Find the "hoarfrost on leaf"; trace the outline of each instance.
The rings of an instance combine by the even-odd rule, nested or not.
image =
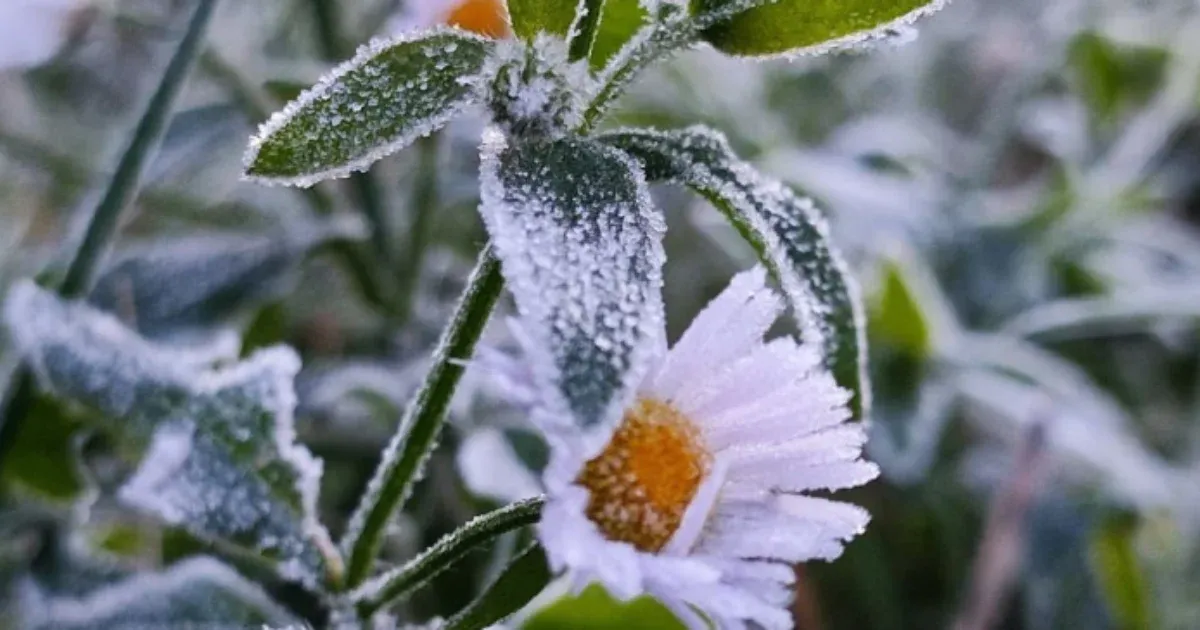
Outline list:
[[[869,387],[866,372],[865,324],[858,286],[829,239],[827,225],[811,200],[796,195],[790,188],[757,172],[753,167],[736,157],[721,134],[701,126],[674,132],[626,130],[604,134],[598,139],[629,153],[642,163],[650,180],[667,180],[691,187],[719,208],[754,248],[779,281],[801,325],[803,341],[822,347],[827,365],[840,385],[853,393],[852,409],[859,419],[869,412]]]
[[[323,179],[347,176],[402,148],[437,129],[480,99],[487,86],[484,69],[492,44],[491,40],[456,29],[445,28],[389,40],[376,40],[360,48],[357,54],[264,123],[251,141],[245,160],[246,177],[265,183],[310,186]]]
[[[643,176],[632,159],[613,149],[587,139],[510,139],[494,127],[485,132],[482,154],[482,212],[518,307],[521,336],[545,410],[561,422],[571,417],[583,429],[605,424],[621,411],[645,368],[651,341],[661,335],[663,315],[660,294],[664,256],[661,241],[665,227],[651,203]]]
[[[315,584],[338,560],[326,531],[315,518],[321,463],[295,441],[293,380],[301,365],[294,351],[284,347],[268,348],[233,366],[213,368],[204,360],[213,353],[164,347],[137,336],[112,317],[79,303],[67,303],[27,281],[14,286],[5,306],[5,320],[18,350],[33,368],[43,386],[64,399],[84,405],[109,419],[115,432],[135,443],[150,443],[145,459],[120,493],[122,500],[207,539],[229,541],[277,561],[288,578]]]
[[[53,595],[42,591],[36,583],[26,582],[20,588],[26,627],[36,630],[124,630],[159,628],[204,628],[210,630],[231,630],[262,626],[281,627],[297,623],[295,619],[265,594],[260,588],[220,562],[205,556],[183,561],[160,573],[136,575],[78,596]]]

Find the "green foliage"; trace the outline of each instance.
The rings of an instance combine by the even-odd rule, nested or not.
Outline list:
[[[1099,523],[1091,537],[1090,550],[1091,567],[1098,580],[1116,627],[1122,630],[1150,630],[1156,627],[1152,617],[1150,588],[1135,546],[1139,527],[1138,518],[1133,515],[1126,514],[1107,518]]]
[[[374,43],[362,48],[359,53],[265,124],[252,142],[245,161],[247,176],[267,182],[307,186],[323,178],[341,176],[366,168],[375,161],[412,143],[417,138],[436,130],[464,108],[478,100],[482,83],[481,71],[492,44],[487,40],[455,30],[433,32],[420,38]]]
[[[901,269],[895,263],[883,264],[881,286],[870,310],[869,323],[873,338],[916,359],[926,358],[931,351],[931,324],[923,313],[921,303],[908,285]]]
[[[799,197],[782,184],[757,173],[733,154],[723,136],[702,127],[670,133],[628,131],[605,135],[604,140],[638,157],[651,180],[668,180],[691,187],[715,205],[751,245],[780,282],[801,325],[804,339],[821,345],[825,351],[826,363],[839,383],[855,395],[851,404],[857,418],[863,419],[869,411],[869,387],[865,374],[865,341],[857,286],[828,238],[826,224],[810,199]]]
[[[744,12],[709,29],[704,38],[721,51],[740,56],[756,56],[803,53],[821,53],[836,48],[859,45],[889,34],[905,26],[917,17],[940,8],[942,0],[780,0]],[[691,7],[694,12],[711,11],[728,0],[694,0]]]
[[[574,20],[578,3],[573,0],[511,0],[507,4],[513,30],[522,39],[532,41],[540,32],[562,37],[566,36]]]
[[[566,628],[585,630],[612,628],[621,628],[625,630],[672,630],[684,627],[669,610],[652,598],[640,597],[628,602],[620,602],[611,597],[602,587],[594,585],[586,588],[578,596],[565,596],[546,606],[523,623],[522,630],[560,630]]]
[[[1113,124],[1121,114],[1130,108],[1143,104],[1157,91],[1163,80],[1169,58],[1166,49],[1118,45],[1098,32],[1084,32],[1075,37],[1068,50],[1069,60],[1081,93],[1099,124]]]
[[[30,421],[22,424],[15,436],[11,455],[5,459],[0,477],[6,485],[14,486],[21,491],[30,491],[41,497],[56,501],[69,502],[80,498],[87,485],[78,460],[79,421],[71,416],[62,406],[50,397],[36,396],[29,411]]]
[[[534,546],[519,554],[504,570],[498,578],[488,586],[480,596],[459,614],[446,623],[447,630],[484,630],[516,613],[525,603],[530,601],[545,587],[552,577],[544,551],[539,546]]]
[[[602,69],[609,61],[645,24],[649,18],[649,13],[638,0],[606,0],[603,6],[603,15],[593,44],[589,61],[592,69]]]

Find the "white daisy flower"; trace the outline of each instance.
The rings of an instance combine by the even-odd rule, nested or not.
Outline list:
[[[487,37],[498,38],[506,38],[512,34],[505,0],[410,0],[388,24],[388,30],[397,34],[427,29],[442,25],[455,26]]]
[[[558,425],[544,428],[553,454],[544,477],[548,498],[537,532],[555,571],[565,571],[577,589],[596,580],[622,600],[647,593],[669,606],[690,628],[793,628],[788,608],[794,563],[837,558],[845,542],[863,532],[870,517],[863,508],[805,494],[861,485],[877,476],[878,467],[859,458],[867,435],[861,423],[847,423],[849,396],[823,367],[819,353],[786,337],[764,343],[763,336],[782,310],[780,299],[766,285],[766,272],[760,267],[736,276],[725,291],[704,309],[669,353],[660,339],[656,365],[649,370],[618,426],[601,443]]]

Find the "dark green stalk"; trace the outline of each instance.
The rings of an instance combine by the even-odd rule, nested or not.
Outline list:
[[[431,367],[422,386],[406,409],[397,432],[393,437],[354,515],[342,544],[343,552],[348,553],[347,586],[352,588],[361,584],[369,575],[389,520],[408,496],[439,436],[449,404],[464,370],[463,362],[470,359],[504,285],[499,263],[489,245],[480,253],[478,262],[451,321],[442,336]]]
[[[205,34],[218,0],[199,0],[186,30],[134,130],[131,139],[87,224],[83,239],[70,262],[57,292],[65,298],[80,298],[90,291],[102,261],[115,236],[125,210],[136,197],[145,166],[158,147],[173,111],[175,102],[202,48]],[[27,365],[18,368],[9,384],[0,421],[0,469],[27,412],[34,392],[33,379]]]
[[[373,581],[377,588],[363,589],[371,595],[356,603],[360,618],[367,619],[375,612],[419,588],[469,552],[507,532],[536,523],[540,517],[544,498],[538,497],[517,502],[478,517],[446,536],[405,564]]]

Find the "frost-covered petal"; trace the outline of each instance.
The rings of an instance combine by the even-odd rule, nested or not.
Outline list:
[[[781,306],[778,297],[765,287],[766,275],[764,268],[756,267],[735,277],[726,289],[699,314],[670,352],[646,389],[647,393],[664,401],[674,401],[685,384],[707,378],[748,354],[757,346],[766,330],[777,317]]]

